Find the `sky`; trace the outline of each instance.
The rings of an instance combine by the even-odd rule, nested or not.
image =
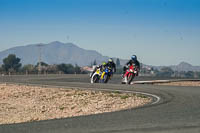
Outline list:
[[[176,65],[183,61],[185,61],[194,65],[200,65],[200,11],[200,0],[0,0],[0,51],[17,46],[22,46],[30,44],[43,43],[49,43],[53,41],[60,41],[66,43],[71,42],[82,48],[90,50],[95,50],[106,56],[122,58],[123,59],[130,59],[131,55],[136,54],[140,62],[151,65]]]

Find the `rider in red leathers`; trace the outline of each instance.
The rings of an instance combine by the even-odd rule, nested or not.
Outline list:
[[[137,61],[137,56],[136,55],[132,55],[131,57],[131,61],[130,59],[126,64],[123,69],[123,72],[122,77],[124,77],[124,75],[126,72],[126,70],[130,67],[128,66],[132,66],[132,65],[136,68],[134,69],[138,71],[137,72],[136,76],[138,76],[138,73],[140,69],[140,64],[138,60]],[[125,82],[127,82],[127,78],[125,76]]]

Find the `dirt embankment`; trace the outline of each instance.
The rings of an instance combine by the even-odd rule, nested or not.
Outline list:
[[[46,88],[29,86],[19,85],[12,85],[0,84],[0,124],[16,123],[25,122],[44,120],[50,119],[70,117],[84,115],[94,114],[106,112],[110,112],[120,110],[137,107],[151,102],[151,98],[145,96],[132,94],[128,94],[117,92],[110,93],[106,92],[95,91],[83,90],[72,89],[52,88]]]
[[[180,81],[176,82],[164,83],[162,83],[156,84],[159,85],[166,85],[179,86],[200,86],[200,81]]]

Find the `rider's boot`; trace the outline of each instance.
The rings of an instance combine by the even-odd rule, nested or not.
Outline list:
[[[121,76],[123,79],[124,77],[125,71],[124,70]]]
[[[124,82],[127,83],[127,75],[124,79]]]

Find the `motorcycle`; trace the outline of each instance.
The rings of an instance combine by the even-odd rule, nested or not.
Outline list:
[[[128,68],[123,76],[121,83],[124,84],[130,84],[134,78],[138,73],[138,72],[134,66],[132,65],[130,66],[128,67],[130,68]]]
[[[112,73],[112,69],[109,67],[105,67],[105,68],[101,76],[101,83],[107,83],[110,78],[111,80]]]
[[[100,69],[99,67],[91,77],[91,83],[100,83],[100,80],[102,73]]]

